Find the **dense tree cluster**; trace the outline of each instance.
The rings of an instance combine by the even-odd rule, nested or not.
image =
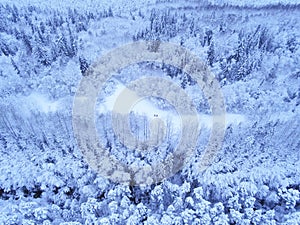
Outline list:
[[[65,225],[92,224],[300,224],[299,139],[300,70],[299,25],[295,16],[299,11],[299,6],[285,6],[281,5],[259,8],[244,7],[214,6],[206,2],[205,7],[198,6],[182,7],[178,11],[172,8],[134,11],[125,16],[114,12],[111,8],[91,12],[72,9],[65,11],[39,8],[35,6],[21,7],[0,4],[0,94],[0,224],[61,224]],[[146,187],[133,187],[116,184],[98,175],[90,169],[78,147],[72,131],[72,101],[78,82],[88,69],[93,49],[88,51],[90,42],[101,43],[101,47],[114,46],[113,40],[101,40],[102,36],[109,39],[106,29],[115,28],[126,41],[147,40],[172,41],[192,50],[207,62],[221,84],[228,112],[247,114],[248,122],[227,125],[222,151],[212,166],[205,171],[198,171],[194,163],[200,160],[203,150],[200,146],[192,162],[172,177],[157,184]],[[100,115],[99,123],[100,135],[110,153],[131,163],[138,159],[144,161],[153,159],[153,155],[147,158],[136,151],[127,151],[118,141],[112,129],[108,129],[110,113]],[[196,83],[189,75],[169,65],[147,62],[138,66],[139,71],[158,70],[192,94]],[[40,106],[28,99],[37,96],[36,92],[45,95],[50,104]],[[260,23],[261,19],[269,16],[277,20],[283,15],[287,16],[274,27],[272,23]],[[138,115],[132,115],[135,119],[134,126],[142,129],[145,118]],[[171,142],[164,148],[157,148],[162,159],[165,153],[174,149]],[[197,109],[207,107],[201,99],[194,94]],[[203,129],[200,134],[208,137],[209,130]],[[129,30],[130,23],[135,29]],[[131,80],[125,76],[121,80]],[[115,25],[116,21],[122,25]]]

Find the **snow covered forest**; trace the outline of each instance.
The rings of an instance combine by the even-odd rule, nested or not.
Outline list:
[[[278,224],[295,225],[300,224],[300,26],[299,20],[300,4],[296,1],[232,1],[153,0],[128,2],[124,1],[87,1],[74,4],[70,1],[14,1],[2,0],[0,4],[0,224],[6,225],[21,224],[65,225],[94,224],[218,224],[223,225]],[[147,139],[147,119],[155,113],[169,124],[165,133],[168,141],[157,148],[155,154],[126,149],[118,142],[111,126],[110,115],[115,97],[120,89],[144,74],[155,77],[163,77],[179,85],[192,99],[200,116],[201,130],[195,155],[185,167],[170,178],[149,186],[129,186],[115,183],[99,175],[89,166],[74,137],[72,123],[72,110],[74,97],[80,81],[90,66],[105,53],[119,46],[139,40],[154,40],[174,43],[191,51],[207,64],[219,82],[224,96],[227,115],[225,136],[221,150],[210,167],[199,173],[193,164],[200,160],[211,129],[209,122],[211,109],[201,91],[195,89],[195,82],[189,75],[170,65],[147,62],[129,66],[110,79],[98,100],[96,109],[99,138],[115,157],[128,164],[139,162],[149,163],[164,157],[173,149],[180,134],[177,130],[176,113],[172,107],[160,99],[148,99],[130,115],[134,135]],[[150,111],[142,111],[146,106]]]

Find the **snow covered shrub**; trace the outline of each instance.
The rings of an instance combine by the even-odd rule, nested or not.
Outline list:
[[[300,192],[297,190],[290,188],[288,189],[284,188],[280,188],[278,191],[278,195],[283,199],[285,203],[285,207],[288,209],[294,209],[295,206],[298,201],[299,203],[300,197]]]

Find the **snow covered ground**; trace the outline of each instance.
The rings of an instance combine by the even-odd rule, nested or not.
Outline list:
[[[131,111],[135,113],[140,115],[144,115],[150,119],[156,116],[160,118],[166,122],[169,118],[174,124],[174,126],[180,129],[180,116],[169,110],[164,110],[159,108],[153,103],[149,99],[145,99],[139,100],[140,99],[137,95],[135,97],[138,101],[132,107]],[[96,108],[97,113],[105,113],[109,111],[112,112],[114,109],[115,103],[117,99],[124,90],[127,89],[125,85],[119,83],[114,86],[114,90],[113,94],[104,99],[104,101],[100,103],[97,109]],[[226,120],[226,126],[232,125],[236,125],[246,122],[246,119],[244,115],[229,113],[225,114]],[[212,119],[210,115],[204,114],[198,114],[200,125],[201,127],[211,129],[212,125]],[[51,102],[48,106],[49,107],[51,106]],[[124,113],[122,112],[115,112],[118,113]],[[52,105],[54,104],[56,103],[52,103]]]

